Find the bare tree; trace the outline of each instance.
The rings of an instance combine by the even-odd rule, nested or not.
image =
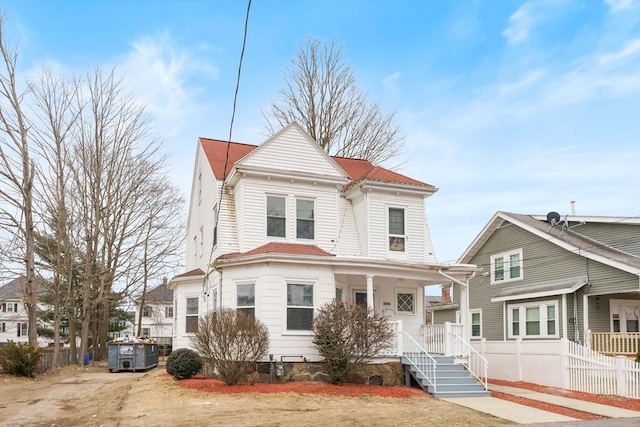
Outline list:
[[[324,150],[333,155],[365,159],[375,164],[381,163],[402,153],[404,140],[401,136],[399,127],[394,124],[394,113],[386,114],[382,112],[379,104],[369,102],[366,94],[358,87],[352,68],[343,60],[342,49],[333,43],[327,45],[314,38],[310,38],[305,46],[300,46],[295,57],[287,69],[285,77],[285,87],[279,91],[280,101],[270,105],[270,116],[262,112],[267,122],[267,131],[272,134],[289,123],[298,122],[307,132]]]
[[[34,252],[35,230],[33,207],[33,190],[35,167],[31,157],[28,132],[30,126],[23,109],[23,99],[29,89],[21,92],[17,88],[16,69],[18,56],[17,49],[6,44],[4,31],[5,23],[4,15],[0,15],[0,53],[2,60],[0,67],[0,179],[0,224],[14,245],[9,245],[21,252],[18,259],[25,269],[26,285],[24,301],[28,315],[28,336],[30,346],[37,346],[37,306],[38,284],[35,279]]]

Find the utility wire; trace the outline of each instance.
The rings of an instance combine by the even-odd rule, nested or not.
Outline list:
[[[203,281],[203,296],[206,301],[208,295],[208,290],[206,290],[206,285],[211,271],[210,268],[213,258],[214,249],[217,242],[216,236],[221,207],[227,175],[227,168],[231,143],[232,139],[233,129],[237,105],[237,101],[241,78],[243,61],[246,45],[250,12],[252,0],[248,0],[245,18],[243,39],[238,68],[233,101],[232,111],[229,128],[229,133],[226,150],[225,157],[222,180],[220,188],[220,193],[217,204],[217,209],[215,213],[214,224],[214,236],[212,236],[212,245],[207,266],[207,272]]]

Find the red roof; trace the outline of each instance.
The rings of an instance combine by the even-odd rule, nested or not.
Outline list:
[[[379,166],[375,166],[366,160],[331,156],[332,158],[345,173],[350,177],[351,181],[349,185],[353,185],[357,182],[364,180],[368,180],[381,182],[411,185],[436,189],[432,185],[422,182]],[[252,151],[258,147],[254,145],[204,138],[200,137],[199,140],[215,175],[216,179],[221,180],[226,178],[232,169],[234,164]],[[226,169],[224,159],[227,158]]]
[[[205,272],[202,270],[198,268],[181,274],[174,277],[174,279],[178,278],[191,277],[196,276],[200,276],[205,275]]]
[[[314,245],[270,242],[264,245],[243,253],[233,253],[222,255],[220,258],[224,259],[233,258],[244,256],[256,255],[269,253],[288,254],[306,255],[327,256],[335,256]]]
[[[226,178],[232,169],[234,164],[243,157],[255,149],[258,146],[234,142],[230,142],[205,138],[198,138],[201,144],[214,173],[216,179],[221,180]],[[224,159],[227,158],[226,169]],[[227,155],[228,148],[228,157]]]

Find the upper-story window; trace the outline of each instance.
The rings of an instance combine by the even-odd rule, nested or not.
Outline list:
[[[522,280],[523,277],[522,248],[494,255],[490,257],[491,269],[491,283],[498,283],[518,280]]]
[[[267,236],[276,237],[286,237],[286,198],[282,196],[267,196]]]
[[[1,306],[0,310],[3,312],[18,312],[18,303],[14,303],[8,302],[10,303],[3,303]]]
[[[165,307],[165,318],[173,318],[174,307],[172,306],[169,306]]]
[[[314,218],[315,202],[314,200],[304,199],[296,199],[296,237],[299,239],[314,239],[315,233],[315,222]]]
[[[388,236],[389,244],[388,249],[392,252],[405,252],[406,241],[405,226],[405,209],[403,208],[389,207],[388,212]]]
[[[151,306],[145,305],[143,308],[142,313],[143,317],[151,317],[151,311],[152,313]]]
[[[213,244],[214,248],[217,245],[218,237],[219,212],[218,205],[218,204],[216,204],[213,209],[213,219],[214,223],[213,238]]]

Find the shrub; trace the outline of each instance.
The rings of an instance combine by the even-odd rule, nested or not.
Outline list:
[[[313,344],[324,359],[325,369],[331,383],[336,384],[344,384],[351,367],[375,356],[390,345],[393,337],[393,332],[386,318],[376,313],[371,309],[352,303],[333,302],[320,308],[313,324],[314,334]]]
[[[9,341],[8,346],[4,348],[0,351],[0,369],[11,375],[21,376],[25,376],[29,377],[34,375],[38,367],[41,356],[41,350],[37,347],[33,347],[26,343],[16,343]]]
[[[230,308],[224,308],[209,313],[199,320],[197,331],[191,339],[193,347],[205,358],[211,361],[213,367],[221,379],[228,385],[235,385],[241,380],[242,376],[253,371],[257,361],[266,355],[269,347],[269,333],[267,328],[260,320]]]
[[[182,348],[172,352],[167,358],[166,371],[176,379],[186,379],[190,378],[198,372],[202,367],[202,362],[197,353],[190,349]]]

